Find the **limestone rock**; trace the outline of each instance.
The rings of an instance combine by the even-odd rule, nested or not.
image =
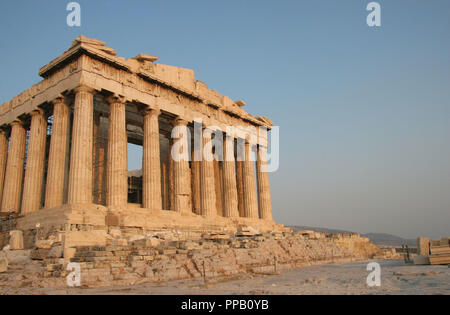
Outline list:
[[[117,229],[112,229],[109,231],[109,235],[110,235],[114,238],[120,238],[122,237],[122,233],[121,230]]]
[[[53,246],[50,250],[47,255],[47,258],[62,258],[63,256],[63,251],[64,253],[63,246],[61,245],[56,245],[58,246]]]
[[[137,241],[142,240],[146,238],[144,235],[135,235],[130,237],[129,236],[128,241],[131,243],[133,243]]]
[[[6,272],[8,269],[8,259],[6,258],[6,254],[2,252],[0,252],[0,273]]]
[[[63,256],[64,254],[64,259],[68,260],[72,259],[75,255],[76,251],[76,248],[65,248],[64,251]]]
[[[9,264],[23,264],[27,263],[30,259],[30,250],[17,250],[13,251],[8,251],[6,252],[6,256],[9,262]]]
[[[42,260],[46,259],[48,254],[50,250],[51,249],[47,249],[43,248],[45,249],[38,249],[32,250],[30,254],[30,258],[33,260]]]
[[[260,234],[258,230],[250,226],[244,226],[239,228],[236,234],[236,236],[240,237],[247,236],[253,236],[258,235]]]
[[[50,249],[55,241],[51,239],[49,240],[36,240],[35,245],[37,249]]]
[[[10,231],[10,250],[23,250],[24,248],[23,232],[19,230],[12,230],[14,231]]]

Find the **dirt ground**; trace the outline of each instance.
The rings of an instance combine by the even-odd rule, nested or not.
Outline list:
[[[1,288],[0,293],[7,294],[82,294],[107,295],[111,294],[166,295],[268,295],[276,294],[291,295],[318,294],[322,295],[335,294],[353,295],[368,294],[427,294],[450,295],[450,268],[446,266],[416,266],[406,265],[401,261],[385,261],[380,263],[381,267],[381,286],[372,288],[367,286],[366,279],[370,272],[366,270],[368,262],[317,266],[299,268],[276,275],[265,275],[233,279],[226,281],[209,280],[205,286],[204,280],[176,281],[159,284],[142,284],[138,285],[108,288],[40,288],[16,288],[10,291],[6,288]]]

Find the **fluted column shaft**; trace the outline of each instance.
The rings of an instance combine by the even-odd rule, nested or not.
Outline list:
[[[182,213],[188,213],[192,211],[191,198],[190,172],[189,163],[188,141],[187,136],[187,121],[180,119],[176,119],[174,122],[174,126],[178,130],[171,136],[175,136],[171,154],[173,159],[174,192],[174,211]]]
[[[235,164],[234,153],[234,138],[226,136],[224,146],[223,176],[224,204],[224,216],[233,218],[235,217],[239,217],[238,204],[238,198],[236,180]]]
[[[159,123],[158,119],[161,111],[152,109],[146,111],[144,114],[144,132],[143,155],[143,208],[155,210],[162,210],[161,178],[160,144],[159,129]]]
[[[245,160],[243,164],[243,179],[244,197],[244,201],[245,217],[250,218],[259,218],[256,190],[255,176],[254,161],[249,143],[246,140],[245,147]]]
[[[66,172],[69,143],[69,129],[70,109],[64,102],[64,98],[59,98],[54,101],[52,132],[50,142],[47,177],[45,200],[45,208],[50,208],[62,205],[64,201],[64,188],[66,184]]]
[[[174,211],[175,209],[174,202],[175,198],[174,187],[174,161],[171,153],[173,146],[174,143],[172,138],[170,138],[169,141],[169,146],[170,150],[169,155],[169,161],[168,180],[168,192],[169,210]]]
[[[200,148],[195,148],[193,145],[192,156],[192,163],[191,161],[192,169],[191,173],[192,197],[193,209],[194,213],[201,215],[201,182],[200,169],[201,167],[200,162],[201,156],[201,152]]]
[[[123,207],[127,205],[128,199],[128,161],[127,140],[126,119],[126,115],[125,111],[126,107],[125,101],[122,97],[112,96],[107,99],[110,106],[108,137],[107,175],[106,173],[107,185],[107,196],[106,200],[107,206],[114,206]]]
[[[5,175],[5,179],[2,203],[2,212],[19,212],[20,200],[22,189],[22,180],[24,168],[24,161],[26,141],[26,131],[21,122],[15,120],[12,124],[11,136]]]
[[[72,136],[71,153],[69,179],[68,200],[68,204],[75,204],[92,203],[93,194],[92,189],[93,131],[93,98],[94,90],[85,86],[81,86],[75,90],[74,118],[73,119]]]
[[[202,149],[203,153],[200,170],[201,182],[201,214],[204,216],[213,217],[217,215],[216,202],[216,197],[215,186],[213,154],[212,150],[211,137],[211,131],[204,129],[203,134],[203,147]]]
[[[241,217],[245,217],[245,209],[244,198],[243,177],[243,163],[245,162],[237,160],[236,163],[236,182],[238,197],[238,206],[239,216]]]
[[[261,217],[261,219],[272,221],[273,219],[272,210],[271,195],[269,179],[269,174],[267,171],[267,148],[260,145],[258,148],[257,160],[256,164],[257,172],[258,194],[259,206]]]
[[[8,139],[5,131],[4,130],[0,130],[0,201],[2,200],[4,184],[5,175],[7,158],[8,154]]]
[[[44,162],[46,150],[47,126],[47,122],[46,118],[41,110],[37,110],[32,112],[29,142],[28,147],[27,159],[23,189],[22,204],[22,209],[21,213],[24,214],[34,212],[39,210],[41,206],[41,201],[43,184],[44,166]]]

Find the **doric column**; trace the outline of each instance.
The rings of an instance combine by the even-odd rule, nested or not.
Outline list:
[[[6,165],[8,153],[8,139],[5,131],[1,129],[0,132],[0,201],[2,200],[4,184]]]
[[[66,184],[66,169],[68,161],[69,142],[70,110],[68,106],[64,102],[64,97],[59,97],[53,101],[53,117],[52,132],[50,142],[46,188],[45,201],[45,208],[50,208],[62,205],[64,201],[64,188]]]
[[[159,129],[159,123],[158,119],[160,114],[160,109],[149,109],[144,112],[144,130],[143,153],[143,177],[142,181],[143,189],[142,187],[143,195],[143,208],[154,210],[162,210],[161,178],[160,144]]]
[[[235,164],[234,151],[234,138],[227,136],[225,136],[224,150],[223,173],[224,207],[224,216],[234,218],[239,217],[238,204],[238,198],[236,180]]]
[[[244,162],[242,161],[237,160],[236,163],[236,183],[238,195],[238,206],[239,216],[241,217],[245,217],[244,193],[243,182],[243,166]]]
[[[47,126],[47,120],[42,110],[39,109],[31,113],[31,121],[30,134],[28,146],[27,159],[24,182],[21,211],[22,214],[38,211],[41,207],[41,203],[44,169],[44,162],[46,150]]]
[[[271,196],[269,180],[269,174],[267,171],[267,148],[259,144],[256,164],[257,172],[258,196],[261,219],[272,221],[273,220],[272,211]]]
[[[24,161],[26,141],[26,131],[21,121],[16,120],[11,125],[12,127],[5,175],[5,179],[2,203],[2,212],[19,212],[20,200],[22,189],[22,182],[24,167]]]
[[[200,170],[201,180],[201,214],[204,216],[213,217],[217,215],[215,186],[213,154],[212,149],[211,138],[211,134],[212,134],[210,130],[204,129],[203,132],[203,147],[202,149],[203,153]]]
[[[220,165],[220,161],[218,161],[216,157],[213,161],[214,169],[215,186],[216,196],[216,203],[217,215],[220,216],[224,216],[223,210],[222,197],[222,174]]]
[[[167,164],[166,162],[162,162],[161,167],[162,187],[162,194],[163,206],[163,210],[169,210],[170,208],[169,194],[168,183],[168,170]]]
[[[127,141],[126,118],[125,110],[126,108],[125,99],[119,96],[112,96],[107,98],[110,108],[108,138],[107,175],[106,173],[107,187],[107,193],[106,202],[107,206],[116,206],[123,207],[127,205],[128,201],[128,160]]]
[[[201,164],[200,166],[201,152],[201,148],[195,148],[195,144],[192,148],[191,174],[192,198],[193,212],[199,215],[201,214],[201,181],[200,172]]]
[[[175,210],[174,203],[175,198],[174,187],[174,161],[171,153],[172,149],[174,143],[172,138],[170,136],[169,141],[169,169],[167,173],[168,173],[168,196],[169,210],[173,211]]]
[[[256,191],[255,174],[253,153],[250,146],[250,144],[247,140],[245,143],[245,160],[243,164],[243,179],[244,197],[244,201],[245,217],[250,218],[259,218]]]
[[[175,134],[171,134],[175,137],[171,153],[173,161],[174,191],[174,211],[182,213],[188,213],[192,211],[191,198],[191,193],[189,159],[187,132],[187,121],[177,118],[173,123],[176,130]]]
[[[108,147],[109,117],[105,117],[101,114],[94,111],[94,121],[93,160],[93,202],[100,205],[106,205],[107,186],[106,173],[106,168]]]
[[[77,204],[92,203],[93,194],[92,187],[93,131],[93,102],[94,90],[86,86],[81,86],[75,90],[74,118],[73,119],[71,153],[69,178],[68,201],[69,204]]]

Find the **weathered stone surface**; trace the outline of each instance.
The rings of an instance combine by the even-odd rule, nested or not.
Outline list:
[[[7,251],[5,252],[8,260],[9,262],[9,264],[25,264],[29,262],[30,260],[30,250],[16,250],[12,251]]]
[[[22,250],[24,249],[24,245],[23,232],[19,230],[13,230],[15,231],[10,231],[10,241],[9,245],[10,245],[9,249],[12,250]]]
[[[93,245],[127,245],[133,242],[133,235],[144,234],[148,231],[183,230],[182,236],[172,235],[173,239],[189,239],[192,232],[197,237],[204,232],[220,231],[232,234],[242,225],[253,226],[262,231],[282,231],[284,227],[276,225],[271,219],[270,191],[267,176],[262,174],[263,163],[257,164],[258,192],[255,185],[255,161],[248,158],[241,164],[235,162],[233,148],[238,139],[257,137],[252,147],[263,143],[262,137],[257,134],[256,127],[270,127],[274,124],[267,118],[252,116],[243,109],[245,102],[235,101],[208,88],[206,84],[197,80],[192,70],[153,63],[158,58],[144,55],[126,60],[99,41],[79,36],[67,52],[40,70],[43,80],[0,108],[0,191],[2,212],[20,212],[25,216],[17,219],[17,229],[24,230],[26,247],[31,248],[39,232],[45,236],[59,234],[58,241],[65,248]],[[127,142],[143,145],[143,170],[130,182],[130,195],[133,203],[128,203]],[[189,162],[188,138],[182,135],[191,131],[193,122],[201,119],[207,147],[197,151],[203,161]],[[216,144],[213,150],[211,133],[217,127],[225,131],[230,126],[249,131],[246,135],[226,134],[231,145],[225,149],[226,161],[213,161],[213,154],[220,156],[220,149]],[[181,159],[173,159],[171,148],[182,147]],[[47,117],[53,116],[51,134],[47,134]],[[50,249],[52,245],[44,241],[37,244],[38,249]],[[123,236],[116,231],[107,233],[111,226],[123,228]],[[160,246],[159,240],[150,240],[152,247]],[[140,229],[139,233],[125,232],[126,229]],[[246,151],[249,155],[251,148],[247,142]],[[50,143],[47,157],[47,139]],[[162,211],[164,207],[174,211]],[[27,152],[25,165],[25,147]]]
[[[9,264],[7,257],[6,253],[5,253],[2,251],[0,251],[0,273],[6,272],[8,269],[8,262]]]
[[[64,247],[61,245],[57,245],[52,247],[51,248],[47,255],[47,258],[63,258],[64,254]]]
[[[55,241],[53,240],[36,240],[35,245],[36,248],[39,249],[50,249]]]
[[[47,256],[50,250],[49,248],[47,249],[38,249],[32,250],[30,254],[30,258],[33,260],[43,260],[48,257]]]

